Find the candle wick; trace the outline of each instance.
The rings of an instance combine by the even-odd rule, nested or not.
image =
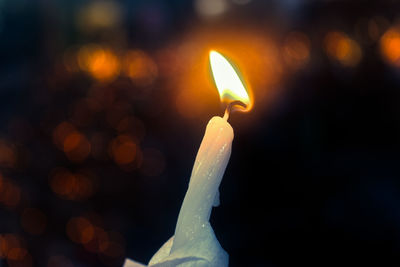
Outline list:
[[[246,108],[246,106],[243,102],[239,101],[234,101],[232,102],[231,102],[227,105],[223,118],[226,121],[228,121],[229,117],[231,112],[235,110],[234,107],[237,106],[241,106],[245,108]]]
[[[230,108],[228,107],[231,105],[228,105],[228,106],[225,110],[225,112],[223,118],[225,121],[228,121],[230,113]]]

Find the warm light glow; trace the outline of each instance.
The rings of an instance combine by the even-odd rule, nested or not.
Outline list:
[[[283,57],[288,66],[295,68],[300,68],[306,65],[310,58],[310,41],[308,37],[304,33],[298,32],[290,32],[286,38],[282,48],[283,52]]]
[[[243,83],[238,74],[230,63],[226,58],[216,51],[212,50],[209,55],[211,68],[216,86],[220,95],[221,101],[229,103],[231,102],[238,101],[242,102],[245,106],[245,110],[249,110],[251,107],[251,103],[249,95]]]
[[[354,40],[348,37],[344,32],[338,32],[330,32],[326,35],[324,40],[325,44],[325,49],[328,55],[333,59],[337,61],[342,65],[346,67],[355,67],[360,61],[362,57],[362,52],[361,48],[358,43]]]
[[[111,49],[97,45],[85,45],[79,49],[78,54],[78,62],[80,69],[89,73],[96,79],[100,81],[111,81],[115,79],[118,75],[120,71],[120,63],[119,59],[115,53]]]
[[[380,48],[383,58],[390,64],[396,67],[400,67],[400,27],[396,26],[398,27],[392,27],[385,32],[380,41]]]

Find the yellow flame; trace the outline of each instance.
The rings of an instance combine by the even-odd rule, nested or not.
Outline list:
[[[222,55],[218,51],[211,50],[209,55],[211,68],[216,86],[218,90],[220,97],[221,101],[229,103],[239,101],[244,104],[245,110],[249,110],[251,106],[251,101],[248,93],[239,75],[229,61]]]

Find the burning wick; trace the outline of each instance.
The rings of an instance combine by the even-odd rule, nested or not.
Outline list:
[[[227,105],[223,118],[216,116],[209,121],[202,141],[195,160],[188,188],[178,218],[174,236],[167,241],[151,259],[148,266],[160,267],[175,266],[190,267],[195,266],[224,267],[228,266],[228,255],[219,243],[209,222],[212,206],[219,206],[219,187],[230,157],[234,134],[232,126],[227,121],[232,110],[247,111],[251,108],[250,98],[242,82],[234,68],[225,57],[215,51],[210,51],[210,63],[215,83],[219,92],[221,101]],[[135,262],[127,260],[124,266],[129,267],[145,266]]]
[[[243,102],[239,101],[234,101],[230,103],[229,103],[226,108],[225,111],[223,118],[226,121],[228,121],[230,114],[230,113],[234,111],[237,106],[242,106],[240,107],[246,108],[246,106]]]

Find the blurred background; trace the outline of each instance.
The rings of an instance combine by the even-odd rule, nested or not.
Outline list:
[[[182,200],[186,191],[194,159],[208,121],[212,116],[222,115],[224,110],[210,75],[207,56],[210,49],[218,50],[235,62],[252,88],[254,107],[250,112],[232,114],[230,120],[235,132],[231,159],[220,188],[221,205],[212,212],[211,223],[222,246],[230,254],[230,266],[400,266],[400,1],[246,0],[90,0],[0,0],[0,266],[49,267],[122,266],[125,256],[145,263],[173,233]]]

